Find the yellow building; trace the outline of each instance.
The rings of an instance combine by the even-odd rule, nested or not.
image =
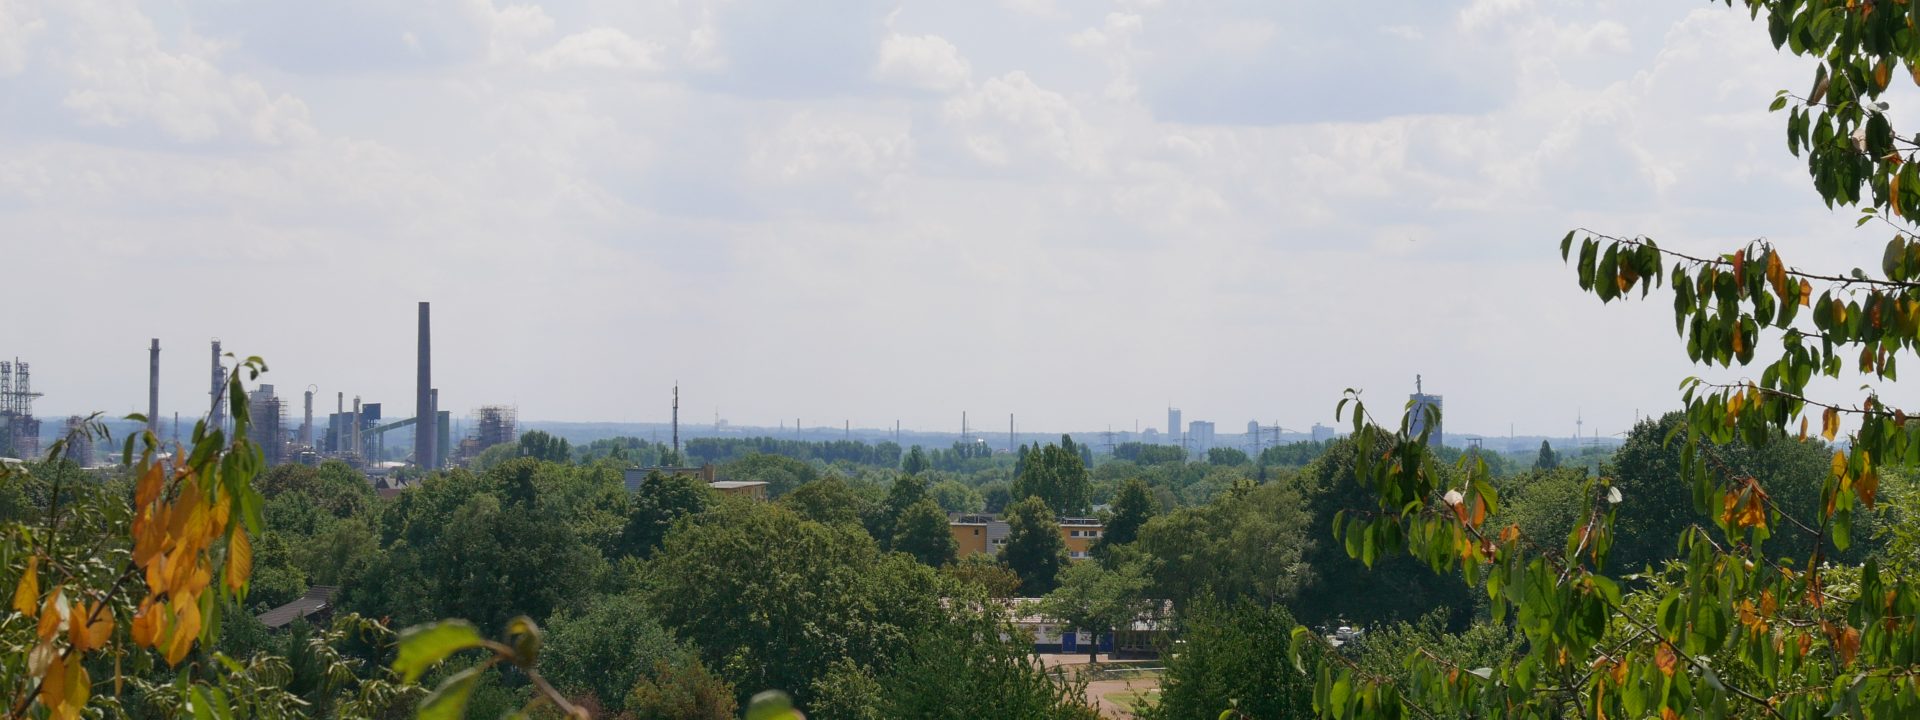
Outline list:
[[[1104,525],[1098,518],[1071,518],[1063,517],[1058,520],[1062,536],[1071,559],[1078,560],[1090,558],[1092,546],[1103,533]]]
[[[999,547],[992,543],[989,533],[997,523],[1000,530],[1000,538],[1004,541],[1005,523],[986,515],[961,515],[950,520],[950,531],[958,547],[957,556],[962,557],[979,553],[997,553]]]
[[[958,546],[957,555],[961,557],[978,553],[999,554],[1010,532],[1006,522],[990,515],[978,514],[964,514],[950,517],[950,531]],[[1058,518],[1060,532],[1071,560],[1089,559],[1092,546],[1104,532],[1104,526],[1098,518]]]

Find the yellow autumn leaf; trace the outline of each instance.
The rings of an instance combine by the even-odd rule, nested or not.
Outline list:
[[[39,595],[39,586],[37,574],[39,557],[35,555],[28,558],[27,566],[16,588],[12,603],[12,608],[21,615],[28,618],[33,618]]]
[[[51,710],[63,705],[67,694],[66,683],[68,679],[66,660],[58,653],[54,653],[50,660],[42,677],[38,699],[45,706]]]
[[[1782,298],[1786,297],[1786,277],[1783,264],[1777,252],[1768,251],[1767,256],[1767,277],[1776,295]]]
[[[37,637],[42,640],[46,640],[56,637],[68,614],[70,608],[62,588],[56,587],[44,600],[40,609]]]
[[[144,510],[150,507],[159,497],[164,484],[164,475],[162,467],[159,463],[153,463],[137,482],[134,507],[139,510]]]
[[[1853,488],[1857,498],[1871,510],[1874,506],[1877,492],[1878,480],[1877,473],[1868,468],[1854,483]]]
[[[236,528],[229,543],[225,573],[225,583],[229,589],[237,592],[243,588],[250,577],[252,557],[252,551],[247,532],[241,528]]]
[[[154,599],[150,597],[142,601],[130,625],[130,636],[135,644],[144,647],[155,647],[160,635],[163,609],[159,607]]]
[[[73,658],[67,665],[63,696],[58,707],[54,708],[53,718],[57,720],[77,720],[80,716],[80,712],[86,705],[90,697],[91,679],[82,662],[77,658]]]
[[[1822,434],[1825,439],[1830,442],[1836,438],[1840,428],[1840,421],[1838,409],[1833,408],[1827,408],[1823,414],[1823,423]]]
[[[166,657],[169,665],[177,665],[186,657],[201,629],[201,617],[196,597],[190,594],[172,598],[169,603],[173,607],[174,621],[171,625],[166,651]]]

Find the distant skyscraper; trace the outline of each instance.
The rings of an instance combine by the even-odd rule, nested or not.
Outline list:
[[[1435,447],[1444,446],[1443,419],[1441,415],[1443,401],[1440,395],[1429,395],[1424,393],[1421,378],[1416,375],[1416,392],[1410,396],[1410,407],[1409,432],[1416,436],[1426,428],[1428,407],[1432,407],[1435,417],[1429,442]]]
[[[1335,437],[1335,432],[1334,428],[1317,423],[1312,426],[1311,432],[1313,441],[1318,442],[1325,442],[1331,440]]]
[[[1168,409],[1168,422],[1167,426],[1168,440],[1173,444],[1182,444],[1182,438],[1181,431],[1183,427],[1181,409],[1170,407]]]
[[[1208,421],[1193,421],[1189,424],[1188,439],[1196,451],[1203,451],[1214,446],[1215,436],[1215,423]]]

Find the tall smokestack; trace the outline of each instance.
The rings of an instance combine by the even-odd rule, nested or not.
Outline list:
[[[301,442],[302,446],[311,449],[313,445],[313,400],[315,393],[315,388],[311,387],[305,391],[304,400],[304,415]]]
[[[436,457],[437,415],[432,396],[430,332],[430,302],[423,301],[418,303],[418,354],[415,433],[415,457],[417,466],[426,469],[434,469]]]
[[[434,440],[433,449],[435,453],[432,467],[439,468],[440,458],[439,453],[442,447],[440,443],[443,428],[438,403],[438,388],[430,388],[429,397],[431,409],[430,421],[426,426]],[[423,427],[416,423],[416,431]]]
[[[157,438],[158,434],[158,395],[160,346],[158,339],[154,338],[151,342],[150,351],[150,375],[148,419],[147,430]]]
[[[356,458],[362,456],[361,431],[361,397],[356,396],[353,407],[353,414],[351,418],[350,446],[351,452]]]
[[[221,359],[221,342],[215,338],[211,343],[211,378],[210,397],[212,405],[209,416],[208,431],[220,430],[224,428],[225,416],[223,393],[225,379]]]

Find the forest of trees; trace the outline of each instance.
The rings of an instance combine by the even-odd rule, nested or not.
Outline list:
[[[1042,597],[1045,612],[1088,629],[1114,628],[1168,600],[1186,649],[1168,660],[1165,694],[1147,713],[1157,717],[1212,717],[1225,707],[1298,709],[1312,705],[1312,682],[1286,658],[1291,627],[1353,624],[1371,635],[1445,648],[1449,658],[1491,658],[1525,644],[1513,627],[1490,617],[1486,597],[1413,557],[1378,557],[1371,568],[1326,534],[1343,511],[1368,501],[1356,439],[1320,443],[1304,465],[1262,465],[1244,453],[1151,464],[1088,455],[1071,438],[985,459],[981,471],[962,473],[912,466],[916,447],[894,469],[750,452],[720,466],[724,475],[768,480],[772,503],[722,497],[691,476],[654,474],[630,494],[621,479],[630,458],[660,451],[643,444],[603,440],[583,448],[539,436],[517,443],[489,468],[438,471],[390,499],[378,497],[358,471],[338,462],[265,468],[247,484],[258,500],[245,588],[214,599],[197,642],[119,668],[127,680],[114,702],[131,717],[161,717],[197,702],[195,692],[256,693],[252,703],[397,716],[454,682],[472,715],[490,717],[541,699],[542,683],[572,708],[622,717],[732,717],[762,690],[781,690],[815,717],[900,717],[948,704],[1032,708],[1031,717],[1092,717],[1079,684],[1039,667],[1026,641],[981,642],[979,629],[1008,622],[991,598]],[[25,588],[29,557],[42,594],[55,584],[54,565],[104,591],[112,564],[78,562],[74,542],[98,543],[130,531],[112,507],[140,494],[138,458],[128,471],[102,474],[55,461],[14,467],[0,486],[0,519],[14,528],[3,582]],[[1669,481],[1684,458],[1665,438],[1686,421],[1677,413],[1638,425],[1607,466],[1610,486],[1646,509],[1617,523],[1608,566],[1627,571],[1674,558],[1671,538],[1689,526],[1688,499]],[[1486,522],[1543,535],[1578,521],[1593,477],[1579,468],[1536,467],[1484,477],[1503,499]],[[460,618],[483,635],[507,635],[523,620],[545,631],[539,659],[458,655],[412,680],[393,672],[402,629]],[[1830,449],[1818,439],[1781,441],[1726,457],[1759,474],[1816,478],[1826,473]],[[997,502],[1013,531],[999,557],[957,558],[947,513],[982,511]],[[338,586],[339,624],[270,633],[252,617],[320,585]],[[1068,562],[1055,518],[1094,510],[1107,527],[1090,562]],[[1855,563],[1919,543],[1882,527],[1865,511],[1853,522],[1863,540],[1831,559]],[[1404,678],[1396,644],[1371,640],[1307,658],[1324,666],[1336,658]],[[286,662],[315,678],[267,691]],[[1774,495],[1783,508],[1809,510],[1819,496],[1787,493]],[[1457,486],[1467,475],[1435,461],[1436,487]],[[1902,475],[1888,474],[1881,491],[1889,498],[1911,498]],[[104,655],[82,664],[93,679],[116,672]],[[106,634],[137,645],[131,619]],[[32,626],[1,626],[32,648]],[[136,618],[141,604],[130,594],[115,601]],[[84,583],[61,581],[62,591],[85,598]]]

